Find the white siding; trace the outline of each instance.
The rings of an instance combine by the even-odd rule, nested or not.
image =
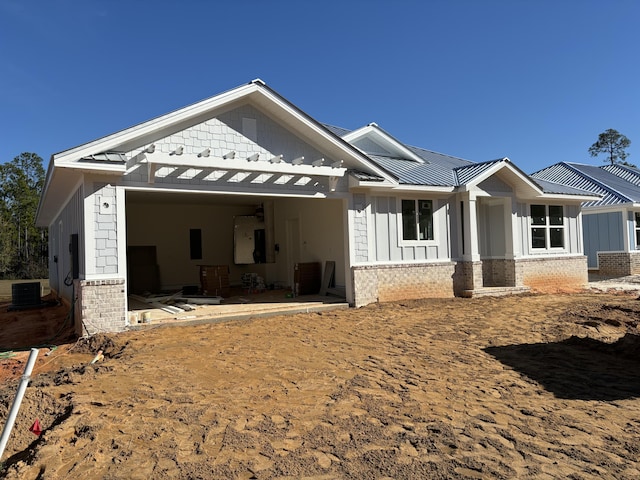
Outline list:
[[[71,300],[73,287],[64,283],[70,283],[71,277],[71,260],[69,248],[70,236],[74,234],[79,234],[79,268],[80,278],[84,277],[85,268],[84,242],[83,187],[79,187],[71,197],[60,214],[49,228],[49,267],[51,287],[62,297]]]

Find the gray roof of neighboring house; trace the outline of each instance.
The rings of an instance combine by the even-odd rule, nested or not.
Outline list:
[[[545,168],[531,175],[536,181],[545,180],[565,185],[571,187],[602,195],[602,199],[598,201],[586,202],[584,206],[596,206],[617,205],[640,202],[640,172],[633,169],[617,166],[597,166],[566,162],[562,162]]]

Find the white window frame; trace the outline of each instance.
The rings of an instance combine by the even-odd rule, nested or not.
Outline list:
[[[399,244],[402,246],[420,246],[436,244],[436,220],[435,201],[433,198],[417,197],[403,197],[397,199],[397,225]],[[419,222],[419,207],[418,202],[427,201],[431,203],[431,221],[432,239],[428,239],[404,240],[404,222],[402,205],[403,201],[411,201],[415,202],[415,210],[416,236],[419,236],[418,226]]]
[[[635,243],[635,248],[636,250],[640,250],[640,244],[638,240],[640,233],[640,212],[636,211],[634,213],[634,225],[635,237],[634,235]]]
[[[529,248],[532,253],[549,252],[566,252],[567,236],[566,205],[533,203],[529,205]],[[545,247],[534,247],[533,242],[533,229],[544,229],[545,237]],[[544,207],[545,212],[544,217],[545,224],[534,224],[534,218],[532,212],[533,206],[539,206]],[[549,212],[551,207],[558,207],[562,209],[562,224],[551,224]],[[551,229],[562,229],[562,246],[551,247]]]

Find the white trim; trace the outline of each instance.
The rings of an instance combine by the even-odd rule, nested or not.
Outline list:
[[[565,205],[561,204],[560,205],[547,203],[536,203],[533,201],[527,204],[528,208],[527,216],[528,220],[528,238],[529,254],[533,255],[537,253],[543,255],[548,252],[551,253],[556,252],[561,253],[566,252],[570,252],[570,248],[567,248],[568,222]],[[531,207],[533,205],[543,205],[545,208],[545,225],[534,225],[532,222]],[[563,221],[562,225],[551,225],[549,222],[549,206],[557,206],[562,207],[562,214]],[[533,228],[540,228],[545,229],[545,248],[532,247],[533,238],[532,233]],[[562,228],[563,232],[563,247],[551,247],[551,241],[550,232],[552,228]]]
[[[347,169],[343,167],[300,165],[293,165],[285,162],[275,163],[267,161],[249,161],[245,158],[225,159],[219,159],[208,157],[199,157],[196,155],[180,155],[180,156],[157,152],[152,154],[138,154],[142,157],[139,163],[146,163],[149,165],[174,166],[201,169],[213,169],[252,172],[279,173],[293,175],[333,177],[343,177]]]
[[[96,270],[96,261],[95,254],[96,250],[95,233],[95,195],[93,181],[85,179],[83,186],[83,200],[84,222],[83,227],[84,231],[85,267],[85,279],[94,277]]]
[[[117,210],[116,215],[117,255],[118,253],[118,274],[123,275],[125,279],[125,284],[128,279],[127,262],[127,247],[126,224],[126,191],[122,186],[114,185],[116,196],[116,206]]]
[[[390,135],[378,127],[374,122],[366,126],[348,133],[341,138],[351,144],[358,140],[366,137],[383,148],[388,150],[393,153],[399,152],[399,156],[405,157],[418,163],[424,164],[426,161]],[[396,152],[393,152],[394,148]]]
[[[408,260],[388,261],[366,262],[360,262],[352,265],[353,268],[360,267],[369,267],[386,266],[397,265],[401,266],[406,265],[432,265],[455,264],[457,261],[450,258],[444,259],[432,259]]]
[[[399,247],[407,247],[436,246],[440,244],[436,239],[436,211],[433,198],[424,198],[415,196],[413,197],[396,197],[396,219],[398,239],[397,239]],[[402,201],[405,200],[411,200],[415,202],[426,201],[431,201],[431,223],[433,239],[415,240],[405,240],[403,233],[403,222]],[[418,224],[415,225],[418,230]],[[416,217],[418,215],[416,209]],[[417,229],[416,232],[419,233]]]
[[[640,203],[634,203],[630,204],[626,203],[624,204],[611,205],[595,206],[581,206],[581,211],[586,215],[592,214],[607,213],[616,212],[627,209],[635,209],[640,210]]]

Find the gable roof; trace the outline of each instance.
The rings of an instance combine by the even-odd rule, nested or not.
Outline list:
[[[57,215],[61,207],[65,204],[69,190],[80,181],[82,172],[91,171],[123,176],[128,167],[127,162],[133,160],[124,155],[137,149],[143,149],[161,139],[210,119],[219,114],[248,103],[265,112],[296,135],[314,145],[321,145],[321,149],[336,160],[343,160],[346,167],[371,174],[392,182],[396,179],[355,147],[305,113],[258,79],[225,92],[153,119],[52,155],[36,216],[38,225],[47,226]],[[203,163],[212,161],[203,159]],[[258,161],[249,168],[255,167]]]
[[[606,167],[567,162],[560,162],[533,173],[532,177],[538,180],[544,180],[587,191],[601,196],[601,200],[585,202],[584,207],[609,206],[620,205],[640,202],[640,172],[627,168],[615,165]]]

